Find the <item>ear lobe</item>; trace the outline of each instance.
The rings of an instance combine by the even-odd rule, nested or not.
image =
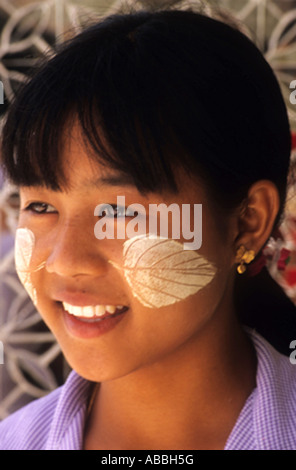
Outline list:
[[[265,180],[260,180],[252,185],[249,190],[247,199],[244,202],[239,215],[238,216],[238,227],[239,233],[235,241],[235,245],[236,249],[239,245],[243,245],[252,250],[257,254],[264,245],[270,236],[278,213],[280,204],[278,191],[276,187],[271,181]]]

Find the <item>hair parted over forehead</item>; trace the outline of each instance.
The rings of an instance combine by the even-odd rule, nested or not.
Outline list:
[[[290,153],[290,129],[285,105],[274,73],[257,48],[246,36],[232,26],[189,10],[162,10],[154,12],[142,11],[113,15],[90,27],[63,45],[56,55],[45,63],[18,95],[9,111],[3,132],[2,147],[2,161],[8,177],[17,185],[45,185],[58,191],[64,183],[61,158],[61,148],[66,129],[73,116],[78,117],[91,157],[110,167],[131,175],[137,188],[142,192],[166,189],[177,190],[175,175],[178,168],[183,168],[202,182],[222,209],[235,207],[244,199],[251,184],[260,179],[270,179],[277,186],[283,206],[285,198],[286,184]]]

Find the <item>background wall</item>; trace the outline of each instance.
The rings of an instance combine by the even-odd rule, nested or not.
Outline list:
[[[0,364],[0,420],[24,404],[49,392],[63,382],[69,370],[52,335],[42,321],[15,274],[13,248],[18,206],[18,191],[3,179],[0,173],[0,340],[4,347],[4,364]],[[0,123],[18,87],[38,59],[49,52],[54,53],[55,46],[66,38],[78,32],[90,21],[117,10],[122,7],[123,1],[91,0],[86,1],[50,0],[35,2],[28,0],[0,0],[0,79],[4,84],[5,100],[0,106]],[[232,13],[245,32],[258,45],[273,68],[279,80],[288,109],[292,129],[296,132],[296,103],[291,102],[291,84],[296,78],[296,1],[290,0],[224,0],[219,2],[207,1],[202,2],[203,10],[213,15],[213,7],[223,7]],[[291,169],[291,185],[288,196],[287,213],[278,239],[271,239],[267,247],[266,259],[271,273],[286,290],[289,296],[296,302],[296,272],[295,268],[296,210],[294,187],[296,171],[294,154]],[[137,7],[153,5],[152,8],[167,4],[169,0],[148,2],[137,2]],[[198,6],[201,2],[193,1],[188,3]]]

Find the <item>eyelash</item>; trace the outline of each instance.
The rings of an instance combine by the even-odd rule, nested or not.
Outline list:
[[[122,206],[118,206],[115,204],[106,204],[106,209],[110,209],[109,208],[110,205],[114,211],[111,215],[103,212],[108,212],[103,210],[101,216],[98,216],[99,218],[107,216],[108,217],[120,218],[123,217],[134,217],[139,213],[135,212],[134,214],[130,214],[126,213],[127,209],[127,208]],[[124,214],[121,215],[115,214],[114,213],[117,209],[117,211],[119,210],[124,211]],[[103,208],[104,210],[104,205]]]
[[[104,217],[104,216],[117,218],[126,217],[135,217],[138,213],[137,214],[136,210],[134,214],[130,214],[126,213],[127,208],[118,206],[115,204],[106,204],[106,209],[105,213],[98,217]],[[49,204],[41,202],[33,202],[24,208],[24,211],[29,211],[35,214],[40,215],[55,213],[57,212],[56,210],[47,212],[48,207],[54,207]],[[107,214],[107,208],[108,210],[110,205],[113,208],[114,212],[110,215]],[[123,210],[124,214],[120,215],[114,213],[117,210]],[[42,208],[42,210],[36,210],[37,207]]]
[[[33,202],[24,208],[24,211],[28,211],[38,215],[48,214],[55,213],[57,212],[54,207],[49,204],[41,202]],[[48,207],[53,207],[55,211],[51,211],[47,212]],[[42,210],[36,210],[37,207],[42,207]]]

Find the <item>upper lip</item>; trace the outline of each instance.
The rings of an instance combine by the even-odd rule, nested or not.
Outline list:
[[[56,301],[63,302],[76,306],[81,306],[81,307],[85,306],[108,305],[116,305],[114,306],[121,305],[126,306],[126,303],[123,303],[122,300],[106,299],[106,297],[101,297],[93,295],[88,293],[80,292],[76,291],[76,292],[65,291],[65,292],[60,293],[54,297]]]

